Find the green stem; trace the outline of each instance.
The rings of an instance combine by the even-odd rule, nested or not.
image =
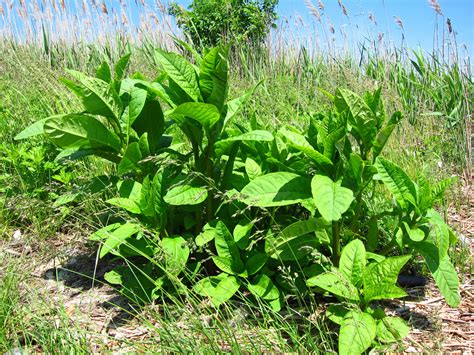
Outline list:
[[[339,266],[340,252],[340,230],[338,222],[333,221],[332,224],[332,249],[333,254],[332,255],[332,259],[333,265],[337,267]]]

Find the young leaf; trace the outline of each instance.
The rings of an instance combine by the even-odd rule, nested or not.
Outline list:
[[[204,101],[214,105],[218,108],[219,112],[221,112],[227,97],[228,89],[228,68],[225,50],[224,50],[219,47],[215,47],[208,52],[202,59],[200,67],[199,80],[199,84]]]
[[[222,221],[218,221],[215,230],[216,233],[215,238],[215,245],[218,256],[228,259],[232,261],[232,268],[235,272],[239,273],[243,271],[244,267],[243,263],[240,257],[240,252],[235,241],[234,240],[227,227]]]
[[[307,220],[298,221],[288,226],[279,233],[275,239],[271,240],[269,239],[266,245],[266,253],[272,257],[274,257],[282,252],[280,251],[289,247],[288,243],[293,240],[297,238],[313,232],[322,231],[327,227],[327,223],[320,218],[311,218]]]
[[[203,187],[195,186],[191,183],[178,186],[170,189],[164,197],[164,201],[169,204],[174,206],[189,205],[196,205],[201,203],[206,200],[208,194],[207,189]]]
[[[188,103],[184,103],[175,108],[169,115],[177,120],[184,122],[184,117],[188,117],[191,118],[202,125],[207,131],[214,126],[218,122],[220,118],[220,114],[217,107],[211,104],[203,103],[196,103],[190,102]]]
[[[388,189],[396,198],[402,208],[407,208],[409,201],[416,203],[417,199],[416,189],[413,182],[401,168],[392,162],[381,157],[377,157],[375,166],[383,182]]]
[[[407,233],[409,237],[412,241],[417,242],[421,241],[425,238],[425,234],[423,230],[419,228],[415,227],[416,228],[410,228],[410,226],[405,222],[403,222],[403,224]]]
[[[249,90],[241,96],[227,102],[227,112],[224,121],[223,126],[223,130],[225,129],[230,121],[242,108],[248,101],[251,97],[255,91],[262,82],[259,82],[256,86]]]
[[[97,68],[96,73],[96,77],[108,83],[110,83],[112,79],[111,75],[111,71],[110,67],[107,62],[103,61],[105,62],[100,63],[102,64]]]
[[[213,293],[211,296],[211,300],[214,306],[218,307],[219,306],[228,300],[237,292],[240,287],[240,281],[234,276],[227,276],[220,281],[215,288]]]
[[[369,348],[374,340],[376,335],[376,323],[373,317],[369,314],[358,311],[352,311],[347,314],[342,323],[339,335],[339,353],[348,355],[353,354],[361,354]]]
[[[363,273],[364,294],[364,298],[366,302],[373,300],[388,298],[395,298],[402,297],[406,295],[405,291],[396,286],[395,285],[399,273],[401,269],[411,257],[411,255],[407,255],[403,256],[391,257],[379,262],[368,266]]]
[[[351,204],[354,198],[353,193],[350,189],[345,188],[341,186],[341,181],[333,182],[329,177],[321,175],[315,175],[312,180],[311,184],[311,188],[314,201],[319,212],[321,213],[322,217],[328,221],[336,221],[340,219],[343,213],[347,211]]]
[[[339,269],[341,273],[345,276],[347,280],[350,280],[353,285],[357,286],[361,281],[363,272],[365,268],[366,261],[365,248],[361,240],[356,239],[351,242],[344,247],[341,253],[339,264]]]
[[[457,307],[461,300],[459,292],[459,281],[457,273],[448,256],[440,257],[440,253],[437,247],[430,242],[424,241],[425,242],[415,243],[415,249],[424,257],[427,266],[432,274],[441,293],[451,307]]]
[[[122,80],[126,71],[131,56],[130,52],[119,59],[115,66],[114,71],[115,73],[114,80],[118,82]]]
[[[309,197],[310,185],[309,180],[297,174],[286,172],[277,172],[261,176],[252,181],[241,190],[240,197],[241,201],[249,205],[260,207],[265,207],[284,206],[298,203]]]
[[[134,170],[140,170],[139,162],[142,158],[142,154],[140,150],[139,143],[137,142],[133,142],[127,146],[125,153],[117,168],[118,173],[121,174],[127,173]]]
[[[99,256],[101,258],[108,254],[110,252],[118,247],[126,241],[126,239],[130,237],[136,233],[140,230],[140,226],[136,224],[132,223],[125,223],[115,230],[107,235],[107,238],[101,248]]]
[[[260,166],[256,161],[249,157],[248,156],[245,162],[245,169],[246,173],[249,178],[249,180],[253,180],[258,177],[262,175],[262,171]]]
[[[332,268],[332,270],[324,273],[320,275],[310,278],[306,282],[307,286],[312,287],[318,287],[323,289],[337,296],[343,297],[348,300],[359,301],[359,296],[357,288],[336,268]]]
[[[267,254],[254,251],[249,253],[251,256],[246,260],[245,264],[245,268],[249,276],[256,274],[257,272],[261,270],[266,263],[268,258]]]
[[[346,316],[350,311],[343,306],[341,305],[330,305],[326,311],[326,315],[330,320],[339,325],[342,325],[343,321]]]
[[[377,336],[378,340],[384,343],[394,343],[403,340],[407,336],[409,332],[409,328],[406,324],[404,320],[398,317],[383,317],[377,324]]]
[[[54,143],[63,148],[69,148],[82,146],[86,145],[93,148],[104,147],[109,147],[118,152],[121,150],[121,143],[119,138],[99,121],[95,118],[90,116],[78,114],[69,114],[50,117],[45,123],[44,128],[45,132]]]
[[[136,214],[140,214],[141,212],[140,208],[136,200],[134,200],[127,198],[122,198],[118,197],[120,198],[113,198],[106,201],[108,203],[124,209],[129,212]]]
[[[272,280],[268,276],[264,274],[260,274],[251,282],[247,286],[250,292],[257,297],[266,300],[272,300],[276,299],[280,297],[280,293],[277,287],[273,284]]]
[[[172,80],[197,103],[201,97],[201,96],[196,74],[194,67],[183,57],[177,54],[166,52],[160,49],[155,49],[155,57],[157,61]]]
[[[44,134],[44,125],[45,123],[49,118],[50,117],[37,121],[23,130],[14,137],[15,140],[20,140],[32,137],[37,135]]]
[[[174,275],[178,275],[186,266],[190,251],[185,239],[179,236],[163,238],[161,242],[161,246],[165,254],[166,266],[166,271]]]

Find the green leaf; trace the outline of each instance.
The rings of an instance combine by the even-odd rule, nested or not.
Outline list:
[[[108,254],[110,252],[118,247],[126,241],[126,239],[130,237],[136,233],[140,230],[140,226],[136,224],[132,223],[125,223],[115,230],[107,235],[107,238],[101,248],[99,256],[101,258]]]
[[[249,178],[249,180],[253,180],[258,177],[262,175],[262,171],[260,166],[256,161],[249,157],[248,156],[245,162],[245,169],[246,173]]]
[[[430,236],[434,241],[437,246],[439,251],[439,255],[441,259],[449,255],[448,254],[450,243],[450,237],[449,228],[446,224],[442,216],[434,209],[427,210],[426,216],[433,227]]]
[[[332,166],[333,164],[331,160],[323,154],[313,148],[303,135],[289,130],[284,128],[279,131],[280,135],[281,134],[287,139],[292,147],[302,152],[319,165],[325,167]]]
[[[130,95],[130,100],[122,116],[125,123],[127,127],[127,132],[131,128],[136,119],[138,118],[144,107],[147,99],[147,91],[143,89],[134,86],[131,88]]]
[[[161,246],[165,254],[166,266],[166,271],[174,275],[178,275],[186,266],[187,261],[189,257],[190,251],[185,239],[179,236],[175,236],[173,237],[163,238],[161,241]]]
[[[110,204],[124,209],[129,212],[136,214],[140,214],[141,212],[140,208],[136,200],[134,200],[127,198],[113,198],[106,201],[106,202]]]
[[[248,245],[250,242],[249,238],[254,224],[245,219],[243,219],[239,221],[239,222],[234,228],[233,234],[234,238],[234,240],[239,248],[242,250],[246,249]]]
[[[125,153],[117,168],[118,173],[121,174],[127,173],[134,170],[140,170],[139,162],[142,158],[142,153],[141,155],[140,147],[138,142],[133,142],[127,146]]]
[[[377,123],[370,108],[361,97],[349,90],[345,89],[337,89],[335,99],[335,105],[340,113],[347,109],[350,114],[349,116],[349,120],[358,134],[359,138],[367,150],[371,147],[377,131],[376,125]]]
[[[285,249],[291,247],[289,243],[293,240],[299,237],[303,236],[307,234],[312,233],[319,231],[324,231],[328,224],[323,220],[319,218],[311,218],[307,220],[298,221],[288,226],[284,229],[277,235],[275,239],[271,240],[269,239],[266,245],[266,253],[272,257],[276,257]]]
[[[199,84],[204,101],[214,105],[218,108],[219,112],[221,112],[227,97],[228,89],[228,65],[225,50],[219,47],[215,47],[208,52],[202,59],[200,67],[199,80]]]
[[[329,177],[321,175],[315,175],[312,180],[311,184],[311,188],[314,201],[319,212],[321,213],[322,217],[328,221],[338,221],[342,216],[342,214],[348,210],[354,198],[353,192],[349,189],[341,187],[341,181],[333,182]]]
[[[236,270],[235,267],[235,263],[233,263],[232,259],[224,257],[218,256],[213,256],[211,257],[215,265],[222,271],[228,274],[238,274],[242,271],[240,270]]]
[[[198,186],[194,186],[196,185],[192,183],[178,186],[170,189],[164,197],[164,201],[169,204],[174,206],[189,205],[196,205],[201,203],[207,199],[208,193],[206,188]]]
[[[268,258],[267,254],[258,252],[250,252],[251,256],[246,260],[245,264],[245,268],[247,272],[248,275],[250,276],[255,274],[263,268],[266,263],[268,259]]]
[[[80,95],[79,95],[87,112],[91,114],[114,118],[116,120],[118,119],[122,110],[122,103],[118,94],[110,84],[100,79],[89,77],[79,72],[68,69],[68,73],[77,79],[82,85]]]
[[[345,317],[341,326],[339,336],[339,353],[344,355],[357,354],[357,355],[361,354],[369,348],[374,340],[376,335],[376,323],[373,317],[369,314],[356,311],[351,311]]]
[[[227,153],[227,151],[234,143],[242,141],[273,141],[274,137],[270,132],[263,130],[256,130],[248,132],[242,134],[218,141],[216,144],[216,154],[221,155]]]
[[[90,116],[77,114],[70,114],[50,117],[45,123],[44,128],[45,132],[54,143],[63,148],[69,148],[87,145],[88,147],[95,148],[106,146],[111,148],[116,151],[120,151],[121,145],[120,139],[116,135],[110,131],[99,121],[95,118]]]
[[[184,122],[183,117],[187,117],[191,118],[202,125],[206,129],[208,130],[214,126],[218,122],[220,118],[220,114],[217,107],[212,104],[193,102],[184,103],[175,108],[169,115],[174,118],[180,122]]]
[[[157,61],[172,80],[197,103],[201,97],[201,96],[196,74],[194,67],[183,57],[177,54],[166,52],[160,49],[155,49],[155,57]]]
[[[219,306],[228,300],[237,292],[240,287],[240,281],[234,276],[228,276],[222,279],[217,285],[214,290],[214,292],[211,297],[211,300],[214,306],[218,307]]]
[[[114,70],[115,73],[114,80],[118,81],[122,80],[126,71],[131,55],[132,54],[128,53],[120,58],[116,64]]]
[[[218,221],[215,229],[216,233],[215,240],[215,245],[218,256],[231,260],[233,265],[232,269],[239,273],[244,270],[244,266],[242,261],[240,257],[240,252],[234,239],[230,233],[226,225],[222,221]]]
[[[421,241],[425,238],[425,234],[423,230],[419,228],[416,227],[411,229],[407,222],[403,222],[403,224],[407,233],[409,237],[412,241],[417,242]]]
[[[15,140],[20,140],[28,138],[34,136],[42,134],[44,134],[44,126],[45,122],[50,118],[46,118],[38,121],[37,121],[23,130],[14,137]]]
[[[343,306],[341,305],[330,305],[326,311],[326,315],[330,320],[339,325],[342,325],[343,322],[345,317],[346,317],[349,312],[350,311]]]
[[[249,291],[255,296],[263,299],[268,301],[276,299],[280,297],[280,293],[277,287],[273,284],[272,280],[268,276],[264,274],[260,274],[253,280],[247,286]]]
[[[377,324],[377,336],[378,340],[384,343],[394,343],[398,342],[402,340],[407,336],[409,332],[409,328],[406,324],[404,320],[398,317],[383,317]]]
[[[433,276],[438,287],[448,304],[452,307],[457,307],[461,301],[461,298],[459,292],[459,281],[457,273],[448,256],[440,257],[440,253],[436,245],[430,242],[424,241],[415,244],[415,249],[424,257],[427,266]]]
[[[122,225],[121,223],[113,223],[98,230],[91,235],[89,236],[89,240],[94,241],[102,241],[108,238],[108,236]]]
[[[353,285],[357,286],[362,279],[362,275],[365,268],[366,262],[366,251],[364,245],[360,240],[356,239],[351,242],[344,247],[341,253],[339,264],[339,270]]]
[[[277,172],[261,176],[252,181],[241,190],[240,197],[241,201],[249,205],[260,207],[265,207],[284,206],[298,203],[305,199],[310,197],[310,183],[308,179],[296,174],[287,172]]]
[[[398,275],[401,269],[408,261],[411,257],[411,255],[406,255],[404,256],[390,257],[382,261],[368,266],[363,273],[364,294],[364,298],[366,302],[373,300],[378,300],[386,298],[397,298],[406,296],[406,292],[395,285],[397,281]]]
[[[402,208],[407,208],[409,202],[416,202],[417,200],[416,188],[413,182],[401,168],[392,162],[381,157],[377,157],[375,165],[382,181],[388,189],[395,197]]]
[[[97,68],[96,73],[96,77],[108,83],[110,83],[112,79],[111,76],[111,70],[109,65],[105,61],[101,63],[101,65]]]
[[[334,295],[342,297],[348,300],[359,301],[359,296],[357,288],[336,268],[332,268],[332,270],[311,278],[306,281],[307,286],[312,287],[318,287],[329,292],[334,294]]]

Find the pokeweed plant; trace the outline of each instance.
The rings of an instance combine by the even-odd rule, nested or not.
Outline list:
[[[316,287],[323,292],[328,292],[334,295],[342,303],[329,306],[326,312],[327,317],[340,326],[339,337],[339,354],[360,354],[366,351],[376,339],[381,343],[393,343],[401,340],[408,335],[409,329],[405,322],[400,317],[387,316],[382,308],[370,306],[372,302],[387,299],[401,298],[407,295],[405,291],[396,285],[397,277],[401,269],[410,259],[411,255],[398,256],[386,258],[376,254],[366,252],[364,245],[361,240],[353,240],[343,248],[340,259],[339,268],[333,267],[328,271],[307,280],[307,286]]]

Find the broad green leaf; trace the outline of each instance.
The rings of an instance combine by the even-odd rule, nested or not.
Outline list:
[[[15,140],[20,140],[28,138],[34,136],[42,134],[44,134],[44,126],[45,122],[50,118],[46,118],[38,121],[37,121],[23,130],[14,137]]]
[[[296,174],[287,172],[277,172],[261,176],[252,181],[241,190],[240,197],[241,201],[249,205],[260,207],[265,207],[284,206],[298,203],[305,199],[310,197],[310,182],[308,179]]]
[[[404,320],[398,317],[385,317],[378,321],[377,326],[377,336],[378,340],[384,343],[395,343],[404,339],[408,334],[410,329],[406,324]]]
[[[117,170],[119,174],[123,174],[128,173],[135,170],[140,170],[139,161],[143,158],[140,150],[139,143],[133,142],[127,146],[125,153],[122,159],[118,165]]]
[[[244,268],[243,262],[240,257],[240,252],[237,245],[229,231],[226,225],[222,221],[218,221],[216,226],[215,245],[218,256],[228,259],[232,261],[232,268],[238,273],[242,272]]]
[[[254,225],[254,224],[245,219],[243,219],[239,221],[239,222],[234,228],[233,234],[234,240],[239,248],[243,250],[247,248],[250,241],[249,236],[250,238],[251,231]]]
[[[118,197],[120,198],[113,198],[106,201],[106,202],[110,204],[124,209],[128,211],[129,212],[136,214],[140,214],[141,212],[140,207],[137,202],[138,201],[131,199]]]
[[[110,233],[108,233],[107,238],[101,248],[99,256],[101,258],[103,257],[113,250],[117,248],[127,240],[130,237],[136,233],[140,230],[140,226],[136,224],[132,223],[125,223]]]
[[[447,188],[448,188],[457,181],[458,177],[449,177],[432,186],[431,192],[431,196],[434,201],[438,201],[442,199]]]
[[[117,229],[123,224],[119,223],[113,223],[98,230],[91,235],[89,236],[89,240],[94,241],[101,241],[107,239],[110,234]]]
[[[105,62],[100,63],[102,64],[97,68],[96,73],[96,77],[108,83],[110,83],[112,79],[111,71],[110,67],[107,62],[103,61]]]
[[[318,287],[333,294],[344,298],[348,300],[359,301],[359,296],[357,288],[336,268],[332,268],[332,270],[324,273],[320,275],[310,278],[306,282],[307,286],[312,287]]]
[[[109,147],[118,152],[121,148],[121,143],[119,138],[99,121],[95,118],[90,116],[77,114],[69,114],[50,117],[45,123],[44,128],[45,132],[54,143],[63,148],[71,148],[85,145],[92,148],[96,148],[105,146]]]
[[[333,165],[332,161],[323,154],[313,148],[309,143],[304,136],[298,133],[297,133],[284,128],[279,131],[289,142],[292,147],[302,152],[318,164],[323,167],[331,166]]]
[[[135,120],[132,127],[139,136],[142,136],[146,133],[148,141],[148,145],[151,152],[154,153],[160,148],[162,136],[165,129],[165,123],[163,114],[160,103],[156,100],[146,100],[145,104],[139,115]]]
[[[169,204],[177,206],[186,205],[196,205],[201,203],[207,199],[208,193],[206,188],[198,186],[194,186],[192,183],[188,184],[180,185],[170,189],[164,197],[164,201]]]
[[[361,354],[369,348],[374,340],[376,335],[376,323],[373,317],[369,314],[358,311],[352,311],[347,314],[342,323],[339,334],[339,353],[346,355],[357,354],[357,355]]]
[[[143,109],[147,98],[147,91],[143,89],[134,86],[131,88],[130,95],[130,100],[127,107],[125,109],[122,118],[127,128],[127,133],[135,121],[139,116]]]
[[[337,89],[335,99],[335,105],[340,113],[347,109],[350,113],[349,120],[353,127],[357,132],[360,139],[366,149],[370,148],[377,132],[376,123],[377,123],[371,110],[362,98],[351,91],[344,89]]]
[[[258,177],[262,175],[262,171],[260,166],[256,161],[249,157],[248,156],[245,162],[245,169],[246,173],[249,178],[249,180],[253,180]]]
[[[124,77],[124,75],[128,66],[131,54],[129,53],[120,58],[116,64],[114,70],[115,73],[114,80],[119,81],[121,81]]]
[[[338,221],[342,216],[342,214],[348,210],[354,198],[353,193],[350,189],[345,188],[341,186],[341,181],[333,182],[329,177],[321,175],[315,175],[312,180],[311,185],[311,189],[314,201],[319,212],[321,213],[322,217],[328,221]]]
[[[375,158],[379,156],[389,139],[397,123],[401,120],[403,116],[402,116],[401,112],[397,111],[392,115],[391,122],[395,122],[393,124],[389,124],[383,128],[378,132],[373,145],[373,157]]]
[[[341,305],[330,305],[326,311],[326,315],[330,320],[339,325],[342,325],[343,322],[345,317],[346,317],[349,312],[350,311],[343,306]]]
[[[280,245],[280,247],[276,248],[271,256],[273,259],[277,259],[280,261],[292,261],[299,260],[305,257],[315,251],[320,247],[320,238],[316,235],[311,233],[301,236],[297,237],[286,242]],[[266,244],[266,249],[271,249],[272,241],[267,239]]]
[[[185,239],[179,236],[175,236],[161,239],[161,246],[165,254],[166,266],[166,271],[174,275],[178,275],[186,266],[190,251]]]
[[[236,270],[234,264],[232,260],[228,258],[219,256],[212,256],[212,259],[215,265],[222,271],[228,274],[238,274],[242,271],[240,270]]]
[[[382,181],[388,189],[394,196],[397,200],[402,208],[408,208],[408,201],[414,201],[416,204],[417,198],[416,189],[414,183],[400,167],[388,160],[381,157],[377,157],[375,165]]]
[[[307,220],[298,221],[288,226],[284,229],[277,235],[275,239],[269,241],[266,245],[266,251],[269,256],[274,257],[278,254],[280,254],[283,249],[289,247],[288,243],[293,240],[299,237],[303,236],[307,234],[312,233],[319,231],[324,231],[328,224],[323,220],[319,218],[311,218]]]
[[[377,217],[373,216],[369,219],[368,225],[367,240],[367,250],[372,252],[377,249],[379,241],[378,234],[379,230],[378,229],[378,222]]]
[[[268,276],[264,274],[260,274],[253,280],[247,286],[249,291],[254,295],[259,298],[266,300],[272,300],[276,299],[280,297],[280,293],[277,287],[273,284],[272,280]]]
[[[256,252],[250,252],[251,256],[246,260],[245,264],[245,268],[249,276],[256,274],[257,272],[261,270],[266,263],[268,259],[268,257],[266,253],[262,253],[258,252],[254,251]]]
[[[448,256],[440,257],[440,253],[436,245],[435,245],[430,242],[424,241],[425,242],[415,243],[415,249],[424,257],[427,266],[433,276],[438,287],[448,304],[452,307],[457,307],[461,301],[461,298],[459,292],[459,281],[457,273]]]
[[[416,227],[411,229],[407,222],[403,222],[403,224],[408,235],[411,240],[415,242],[419,242],[423,240],[425,238],[425,234],[423,230],[419,228]]]
[[[395,285],[397,281],[398,275],[401,269],[408,261],[411,257],[411,255],[406,255],[404,256],[391,257],[379,262],[368,266],[363,273],[364,294],[364,298],[366,302],[373,300],[402,297],[406,295],[406,293]]]
[[[364,245],[360,240],[356,239],[351,242],[344,247],[341,253],[339,264],[339,270],[352,284],[357,286],[361,281],[363,272],[365,268],[366,262],[366,251]]]
[[[214,292],[211,296],[211,300],[214,306],[218,307],[219,306],[228,300],[237,292],[240,287],[240,281],[234,276],[228,276],[222,279],[217,285],[214,290]]]
[[[228,89],[228,67],[225,50],[224,50],[219,47],[215,47],[208,52],[202,59],[200,67],[199,78],[199,84],[204,101],[214,105],[218,108],[219,112],[221,112],[227,97]]]
[[[77,79],[82,84],[80,97],[87,112],[91,114],[114,118],[117,121],[122,110],[122,103],[118,94],[110,84],[100,79],[92,78],[73,70],[68,70],[68,73]]]
[[[175,108],[169,115],[179,121],[184,123],[183,117],[187,117],[191,118],[200,124],[206,129],[208,130],[214,126],[218,122],[220,118],[220,114],[217,107],[211,104],[194,102],[196,103],[190,102],[188,103],[184,103]]]
[[[183,57],[177,54],[166,52],[160,49],[155,49],[155,57],[157,61],[172,80],[197,103],[201,97],[198,81],[194,67]]]
[[[63,160],[75,160],[83,158],[89,156],[94,155],[105,159],[116,164],[120,163],[121,159],[119,155],[112,148],[103,146],[97,149],[77,147],[63,149],[54,159],[55,162],[59,162]]]
[[[442,216],[434,209],[430,209],[426,214],[426,216],[433,227],[430,235],[434,241],[438,248],[439,252],[440,260],[448,255],[449,248],[450,244],[450,237],[449,228],[446,224]]]

